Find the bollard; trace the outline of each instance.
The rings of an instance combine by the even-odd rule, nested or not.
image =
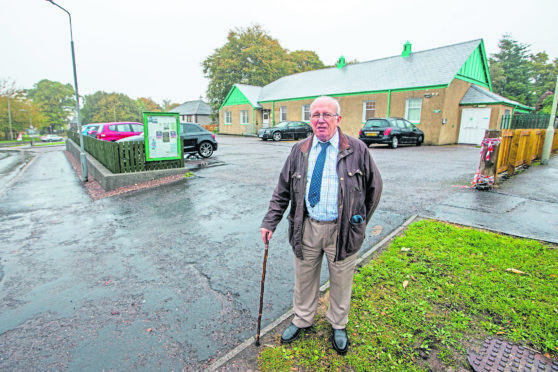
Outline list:
[[[501,130],[486,130],[484,139],[482,140],[481,147],[481,154],[479,166],[472,183],[474,188],[481,190],[491,190],[497,178],[497,169],[499,148],[501,141]]]

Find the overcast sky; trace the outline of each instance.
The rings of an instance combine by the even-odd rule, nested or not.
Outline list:
[[[77,65],[79,95],[91,94],[99,90],[123,93],[133,98],[150,97],[159,103],[166,98],[179,103],[205,96],[208,82],[202,71],[201,62],[225,43],[229,30],[259,24],[287,50],[314,50],[325,64],[333,64],[342,54],[348,60],[367,61],[401,54],[404,42],[410,40],[413,52],[483,38],[488,56],[497,51],[498,41],[504,33],[510,33],[515,40],[531,45],[531,52],[547,51],[551,59],[558,58],[558,34],[555,18],[558,13],[558,1],[554,0],[481,0],[456,1],[446,0],[400,1],[396,0],[323,0],[319,1],[299,0],[268,1],[264,0],[238,0],[234,1],[192,0],[60,0],[55,1],[71,13]],[[45,0],[0,0],[0,79],[11,79],[20,88],[30,88],[42,78],[73,84],[68,16],[62,11]]]

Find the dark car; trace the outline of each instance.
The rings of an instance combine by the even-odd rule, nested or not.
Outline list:
[[[402,118],[391,118],[378,118],[368,119],[359,133],[359,139],[368,145],[377,143],[382,144],[387,144],[392,148],[397,148],[401,144],[413,144],[419,147],[424,141],[424,133],[413,124]]]
[[[303,138],[309,137],[313,132],[312,127],[308,124],[304,122],[294,121],[284,121],[279,123],[273,127],[260,129],[258,132],[258,137],[265,141],[272,138],[275,142],[283,139],[292,139],[297,140]]]
[[[206,158],[210,157],[218,148],[218,144],[213,133],[207,130],[197,123],[180,123],[180,136],[183,142],[184,154],[191,154],[198,153],[201,157]]]

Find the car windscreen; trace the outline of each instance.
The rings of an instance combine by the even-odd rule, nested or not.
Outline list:
[[[388,122],[384,120],[368,120],[365,125],[365,128],[384,128],[388,126]]]
[[[287,127],[289,123],[287,122],[282,122],[278,123],[275,127],[276,128],[287,128]]]

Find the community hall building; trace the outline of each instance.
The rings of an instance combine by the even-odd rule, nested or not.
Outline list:
[[[343,57],[339,58],[337,66],[285,76],[263,87],[237,84],[232,87],[219,110],[219,131],[224,134],[253,135],[261,128],[270,127],[282,121],[310,121],[310,103],[319,95],[329,95],[339,100],[343,119],[340,126],[345,133],[356,137],[366,120],[373,117],[403,117],[415,124],[425,133],[425,144],[438,145],[461,143],[480,144],[486,129],[498,129],[503,115],[531,111],[531,108],[493,93],[490,79],[488,63],[483,40],[479,39],[417,52],[413,52],[409,41],[404,45],[401,55],[347,65]]]

